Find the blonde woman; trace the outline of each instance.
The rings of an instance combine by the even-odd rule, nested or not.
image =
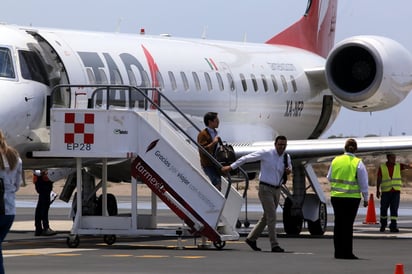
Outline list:
[[[4,134],[0,130],[0,155],[1,153],[0,162],[0,256],[0,274],[5,273],[3,263],[2,244],[11,227],[15,217],[16,212],[15,203],[15,194],[19,189],[22,178],[22,161],[17,151],[6,143]]]

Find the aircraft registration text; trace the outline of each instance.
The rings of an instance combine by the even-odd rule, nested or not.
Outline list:
[[[304,106],[304,101],[302,100],[297,101],[291,100],[287,100],[286,103],[286,109],[284,115],[286,117],[300,117],[302,113]]]

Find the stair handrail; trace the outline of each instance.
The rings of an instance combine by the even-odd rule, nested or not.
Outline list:
[[[91,108],[92,99],[97,92],[103,89],[107,89],[106,100],[106,108],[108,111],[110,103],[109,89],[121,89],[128,90],[129,93],[128,108],[132,109],[131,95],[133,89],[139,93],[159,111],[163,114],[166,119],[170,122],[193,143],[197,146],[199,150],[207,156],[217,167],[222,168],[222,164],[218,161],[205,149],[184,130],[162,109],[160,105],[149,97],[146,93],[146,91],[156,91],[159,96],[167,101],[173,108],[176,111],[199,132],[202,130],[194,123],[164,94],[159,91],[159,88],[153,87],[140,87],[129,85],[96,84],[60,84],[53,87],[51,91],[50,100],[47,100],[48,105],[46,117],[50,117],[50,111],[52,107],[54,93],[61,88],[71,88],[75,87],[82,88],[95,88],[90,97],[88,96],[87,108]],[[242,168],[238,168],[245,178],[245,189],[242,197],[245,198],[247,194],[247,190],[249,186],[249,180],[246,172]],[[231,175],[227,173],[229,183],[224,196],[227,201],[232,183]],[[71,104],[71,94],[70,90],[66,90],[69,94],[69,104]],[[147,110],[147,104],[145,104],[145,110]]]

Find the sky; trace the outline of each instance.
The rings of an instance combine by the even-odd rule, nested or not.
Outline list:
[[[307,0],[258,0],[254,2],[234,0],[120,0],[76,0],[66,1],[44,0],[2,0],[0,12],[0,21],[11,24],[96,31],[138,33],[143,27],[147,34],[170,34],[177,37],[199,38],[204,36],[209,39],[257,42],[263,42],[282,30],[300,18],[305,11]],[[371,34],[385,36],[398,41],[412,52],[412,36],[409,30],[409,20],[412,7],[412,1],[406,0],[379,1],[375,0],[339,0],[335,40],[338,42],[350,36]],[[334,124],[323,136],[325,138],[332,135],[353,136],[361,137],[370,134],[376,134],[381,136],[396,135],[412,135],[412,128],[407,117],[412,117],[412,93],[402,103],[388,110],[371,113],[361,113],[343,109]]]

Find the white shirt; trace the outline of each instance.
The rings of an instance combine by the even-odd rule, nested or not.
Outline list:
[[[276,186],[282,185],[282,177],[285,169],[284,162],[284,153],[281,155],[278,154],[275,148],[270,149],[265,149],[254,152],[244,156],[240,158],[235,162],[230,165],[232,169],[235,169],[246,163],[260,161],[260,169],[259,180],[266,183]],[[291,160],[289,155],[287,155],[288,161],[288,167],[292,170]]]

